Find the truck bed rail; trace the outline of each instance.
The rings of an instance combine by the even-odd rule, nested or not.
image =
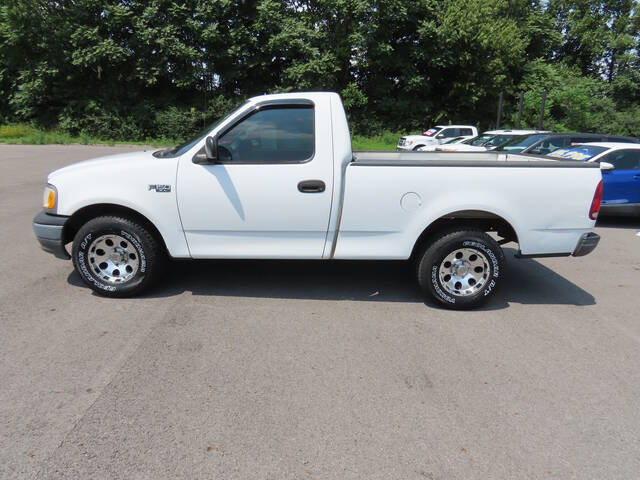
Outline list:
[[[419,167],[495,167],[536,168],[600,168],[598,163],[589,163],[571,160],[559,160],[547,157],[535,155],[509,154],[495,152],[402,152],[380,151],[362,151],[353,153],[352,166],[396,166]]]

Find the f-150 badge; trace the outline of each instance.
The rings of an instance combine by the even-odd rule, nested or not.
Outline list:
[[[171,187],[170,185],[166,185],[152,184],[154,185],[149,185],[148,188],[149,191],[154,190],[158,193],[172,192],[171,191]]]

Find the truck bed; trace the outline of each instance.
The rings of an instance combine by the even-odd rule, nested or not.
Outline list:
[[[410,257],[415,241],[428,225],[441,218],[487,215],[500,218],[510,225],[516,233],[522,255],[570,255],[583,234],[591,231],[595,222],[589,218],[589,208],[601,176],[598,165],[575,161],[557,160],[540,156],[486,152],[367,152],[356,152],[345,170],[344,196],[334,259],[404,259]]]

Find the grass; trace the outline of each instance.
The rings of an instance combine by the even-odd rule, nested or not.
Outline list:
[[[53,144],[113,145],[139,145],[170,146],[180,144],[179,140],[160,138],[149,138],[143,141],[103,139],[87,135],[79,135],[75,136],[58,130],[43,130],[27,124],[0,125],[0,143],[11,144],[30,144],[34,145]],[[372,136],[352,135],[352,146],[354,151],[379,150],[395,150],[399,137],[404,134],[397,132],[384,132],[384,133]]]
[[[179,141],[171,139],[164,139],[150,138],[143,141],[131,140],[116,140],[104,139],[83,134],[79,135],[72,135],[68,133],[57,130],[43,130],[31,125],[24,124],[0,125],[0,143],[11,144],[29,144],[33,145],[56,144],[110,145],[143,145],[166,146],[177,145]]]
[[[372,136],[352,135],[352,147],[354,151],[381,150],[395,151],[396,147],[399,138],[405,134],[398,132],[384,132],[384,133]]]

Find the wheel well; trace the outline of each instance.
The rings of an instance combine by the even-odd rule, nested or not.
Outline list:
[[[167,250],[166,245],[162,236],[154,224],[146,217],[133,209],[119,205],[113,204],[96,204],[84,207],[74,213],[65,223],[63,231],[63,240],[65,244],[73,241],[75,236],[82,226],[93,218],[110,215],[117,216],[123,216],[139,222],[149,230],[161,243],[166,252]]]
[[[503,218],[499,216],[485,211],[465,210],[455,212],[442,216],[430,224],[421,234],[415,244],[412,253],[412,257],[419,252],[433,237],[443,230],[458,227],[463,227],[478,228],[485,232],[496,232],[503,240],[499,243],[506,243],[510,241],[518,242],[517,234],[512,225]]]

